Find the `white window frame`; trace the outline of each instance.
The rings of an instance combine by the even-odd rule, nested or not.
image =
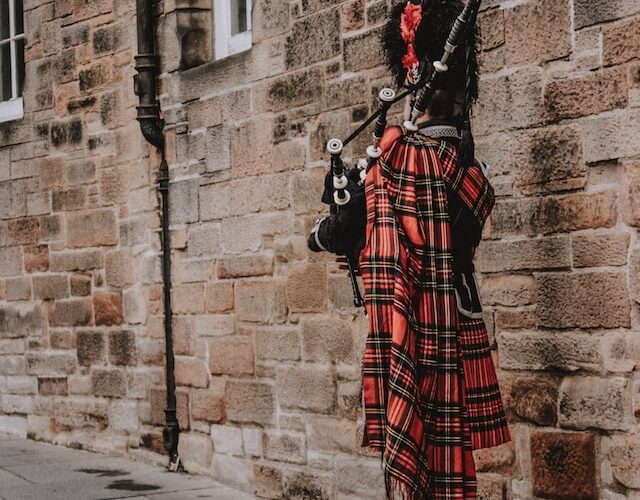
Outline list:
[[[16,34],[16,19],[15,0],[8,0],[9,10],[9,38],[4,40],[0,41],[0,46],[10,44],[10,55],[11,75],[12,97],[6,101],[0,101],[0,122],[4,122],[23,118],[24,114],[24,105],[23,98],[17,96],[18,92],[17,52],[17,41],[24,39],[25,33]]]
[[[252,43],[251,10],[252,4],[252,0],[239,0],[246,2],[246,20],[247,30],[241,33],[235,35],[231,35],[231,11],[230,0],[214,0],[214,22],[215,60],[222,59],[231,55],[251,49]]]

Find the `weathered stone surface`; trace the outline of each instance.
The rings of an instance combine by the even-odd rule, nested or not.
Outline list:
[[[67,244],[70,248],[106,246],[117,244],[117,231],[115,215],[114,211],[109,209],[102,209],[84,212],[76,212],[67,214]]]
[[[255,98],[257,111],[261,112],[268,111],[280,111],[306,105],[319,100],[322,96],[323,92],[323,80],[321,71],[317,68],[298,71],[275,79],[259,86],[255,90]]]
[[[573,434],[554,432],[534,432],[531,437],[531,449],[533,492],[537,496],[567,500],[591,500],[598,497],[596,479],[597,475],[595,442],[593,436],[586,434]]]
[[[93,306],[96,325],[115,325],[122,324],[123,320],[122,301],[122,294],[115,292],[95,292],[93,295]]]
[[[543,370],[552,369],[570,371],[574,371],[581,368],[595,370],[601,363],[598,338],[584,333],[554,333],[550,334],[541,332],[506,332],[501,333],[498,339],[498,344],[500,356],[500,366],[505,369],[524,370]]]
[[[251,331],[255,331],[256,356],[258,360],[273,360],[284,361],[288,360],[293,361],[300,359],[300,335],[297,328],[285,327],[264,327],[263,326],[251,328]]]
[[[631,414],[630,385],[626,379],[618,377],[611,378],[589,377],[567,377],[560,386],[559,417],[559,422],[562,426],[583,429],[593,427],[612,430],[617,429],[624,430],[628,428],[631,423]]]
[[[126,330],[109,332],[109,360],[112,365],[135,365],[136,361],[136,345],[134,332]]]
[[[326,368],[322,368],[309,365],[297,367],[279,367],[276,376],[279,403],[283,406],[311,410],[317,412],[330,412],[336,405],[336,387],[334,377],[331,371]]]
[[[209,378],[209,371],[204,361],[196,358],[183,356],[176,356],[175,361],[175,370],[176,384],[180,385],[204,388],[208,386]]]
[[[310,264],[293,266],[288,278],[286,287],[287,303],[290,311],[295,312],[320,312],[326,310],[327,306],[327,287],[326,268],[324,264],[320,263],[316,264]]]
[[[614,436],[610,454],[610,460],[614,477],[626,487],[636,489],[640,488],[640,440],[634,436]]]
[[[277,281],[266,281],[248,280],[235,283],[235,308],[238,319],[244,321],[269,323],[282,321],[286,313],[285,292],[284,284]]]
[[[639,38],[640,32],[638,25],[637,18],[633,18],[606,26],[603,29],[603,61],[605,65],[621,64],[637,56],[640,46]]]
[[[338,55],[340,51],[340,18],[338,9],[331,9],[304,18],[292,24],[291,36],[287,37],[285,46],[286,60],[287,67],[295,67],[303,64],[309,65],[315,62],[331,58]]]
[[[575,19],[575,27],[577,29],[603,22],[613,20],[633,14],[640,11],[640,6],[632,0],[577,0],[574,3]]]
[[[559,394],[558,382],[552,379],[544,378],[519,377],[510,384],[509,393],[505,392],[507,411],[520,418],[542,426],[554,426],[557,421],[557,406]]]
[[[354,338],[357,324],[350,320],[345,320],[334,317],[318,318],[310,318],[302,320],[302,335],[303,357],[304,361],[344,363],[355,361],[354,347],[355,343]]]
[[[488,305],[516,306],[532,304],[535,300],[536,296],[536,284],[535,280],[532,276],[522,275],[514,276],[488,276],[483,279],[481,285],[481,295],[484,303]]]
[[[627,87],[627,75],[623,67],[604,70],[600,73],[592,73],[582,78],[574,78],[551,81],[545,88],[545,108],[550,120],[559,120],[580,117],[626,107],[628,94]]]
[[[225,374],[232,375],[251,374],[254,370],[254,359],[253,344],[250,338],[238,336],[229,336],[216,339],[212,339],[208,341],[209,353],[209,367],[212,374]]]
[[[64,396],[68,395],[68,379],[65,377],[38,377],[37,382],[39,394],[45,396]]]
[[[583,134],[584,158],[587,163],[593,163],[638,155],[640,151],[640,145],[636,143],[635,137],[630,131],[640,126],[640,110],[633,109],[628,111],[589,117],[580,124]]]
[[[192,391],[191,404],[191,415],[194,420],[200,420],[210,422],[221,422],[224,418],[225,414],[224,409],[224,387],[211,390],[196,390]]]
[[[573,263],[574,267],[618,266],[627,264],[627,255],[629,243],[629,234],[625,233],[595,233],[591,234],[578,234],[572,235],[572,241]]]
[[[283,462],[296,463],[306,463],[306,442],[304,434],[274,430],[266,430],[263,437],[265,457],[269,459]]]
[[[49,316],[49,323],[53,326],[81,326],[90,325],[93,319],[92,314],[92,304],[91,299],[86,298],[74,298],[55,301],[50,309]]]
[[[377,28],[366,33],[353,36],[344,39],[344,66],[347,71],[359,71],[377,66],[383,62],[383,52],[380,45],[380,41],[381,31]]]
[[[482,241],[479,247],[476,261],[478,268],[482,273],[524,270],[567,268],[571,265],[571,258],[569,238],[564,236],[539,239],[507,241]]]
[[[76,339],[78,363],[82,366],[89,366],[95,363],[105,362],[106,358],[106,344],[104,334],[98,331],[81,331],[76,334]]]
[[[225,389],[225,401],[227,418],[231,421],[261,424],[269,424],[273,423],[275,412],[275,402],[274,389],[272,385],[267,383],[259,382],[235,380],[229,380]]]
[[[571,3],[566,0],[533,0],[505,10],[506,61],[508,65],[515,65],[525,63],[534,63],[557,59],[567,56],[571,51]]]
[[[117,398],[121,398],[125,396],[126,392],[126,378],[123,371],[116,369],[93,369],[91,378],[92,386],[92,392],[97,396],[101,396]]]
[[[211,438],[207,435],[192,432],[181,434],[178,451],[181,458],[185,463],[186,468],[195,472],[202,472],[210,468],[212,459],[213,449],[213,444]]]
[[[536,276],[538,287],[538,304],[537,313],[538,321],[541,326],[557,328],[595,328],[599,327],[610,328],[630,325],[630,313],[629,294],[627,288],[626,277],[625,273],[592,272],[594,273],[544,273]]]
[[[44,276],[34,276],[32,281],[34,298],[45,299],[61,299],[69,296],[70,289],[68,277],[64,275],[50,275],[52,274]]]
[[[527,235],[546,234],[557,232],[565,232],[591,228],[610,227],[615,225],[617,213],[615,192],[607,191],[599,191],[591,193],[578,193],[540,198],[525,198],[498,200],[492,212],[491,219],[491,237],[500,237],[526,234]]]

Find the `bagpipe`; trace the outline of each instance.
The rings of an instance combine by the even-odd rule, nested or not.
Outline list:
[[[409,119],[403,122],[403,127],[409,134],[418,131],[417,119],[423,114],[433,97],[439,80],[448,70],[447,62],[475,24],[481,0],[468,0],[466,4],[454,23],[446,41],[441,59],[431,65],[421,64],[421,70],[413,76],[413,81],[403,92],[397,93],[391,88],[380,89],[378,109],[343,141],[334,137],[328,141],[326,149],[331,159],[331,167],[325,178],[324,190],[321,201],[330,207],[330,215],[316,220],[308,240],[308,248],[315,252],[326,251],[346,258],[356,307],[365,306],[357,280],[359,257],[366,241],[366,201],[364,185],[368,171],[384,153],[380,144],[387,125],[387,114],[392,105],[411,95],[411,110]],[[346,164],[341,157],[344,148],[375,121],[373,143],[366,150],[367,158],[361,158],[354,167]],[[462,131],[469,128],[468,109],[465,109],[465,121]],[[473,159],[473,150],[466,152],[464,156]],[[410,3],[418,4],[422,0],[410,0]]]

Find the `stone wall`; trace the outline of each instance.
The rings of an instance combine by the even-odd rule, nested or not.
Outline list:
[[[327,211],[319,200],[327,160],[323,145],[330,136],[343,137],[374,108],[377,89],[390,83],[377,40],[391,3],[384,0],[255,0],[252,50],[212,63],[210,0],[158,1],[161,103],[165,117],[171,179],[172,274],[178,411],[181,428],[180,453],[186,467],[265,498],[380,498],[383,488],[378,456],[361,449],[360,364],[367,322],[353,307],[349,282],[330,256],[308,253],[305,239],[315,218]],[[483,498],[640,499],[640,443],[637,439],[640,388],[635,367],[639,358],[640,247],[635,229],[640,223],[638,158],[640,154],[640,4],[633,0],[485,0],[480,21],[483,35],[482,86],[475,122],[479,155],[489,160],[498,199],[477,258],[486,313],[515,442],[476,454]],[[133,0],[25,1],[27,42],[26,119],[0,126],[0,431],[86,448],[126,452],[145,459],[161,460],[165,396],[158,206],[155,183],[159,159],[139,134],[132,87],[135,16]],[[361,155],[370,139],[365,135],[353,146],[354,155]]]

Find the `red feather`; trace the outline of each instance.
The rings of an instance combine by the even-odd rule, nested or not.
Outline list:
[[[410,70],[419,63],[418,59],[415,52],[415,32],[421,21],[422,17],[422,5],[419,5],[408,2],[401,16],[401,20],[400,27],[402,39],[407,43],[407,49],[402,61],[404,69]]]

